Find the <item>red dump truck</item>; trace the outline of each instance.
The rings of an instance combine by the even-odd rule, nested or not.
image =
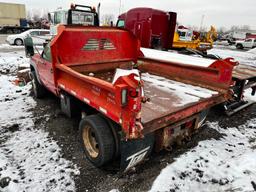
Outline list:
[[[170,150],[173,143],[182,141],[190,138],[192,133],[202,126],[207,114],[207,110],[213,106],[226,101],[231,97],[230,87],[232,83],[232,71],[235,63],[229,60],[219,60],[213,63],[207,68],[191,65],[187,63],[179,63],[162,61],[146,58],[141,51],[139,40],[130,32],[123,29],[99,27],[68,26],[60,25],[58,29],[58,33],[45,47],[42,54],[36,54],[29,49],[31,60],[31,72],[34,95],[40,98],[44,96],[46,89],[60,98],[61,110],[70,117],[78,112],[83,114],[79,127],[81,142],[87,158],[96,166],[101,166],[120,157],[121,169],[127,170],[136,165],[148,156],[153,149],[157,151],[164,149]]]

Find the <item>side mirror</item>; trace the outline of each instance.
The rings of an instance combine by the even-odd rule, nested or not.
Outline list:
[[[45,48],[48,43],[46,42],[43,43],[43,48]]]
[[[30,36],[28,36],[24,39],[25,53],[27,57],[32,57],[34,54],[33,40],[32,39]]]

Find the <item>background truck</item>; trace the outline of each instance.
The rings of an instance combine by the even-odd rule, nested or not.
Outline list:
[[[71,4],[70,9],[58,9],[48,14],[48,18],[50,22],[50,31],[52,35],[57,34],[57,25],[60,24],[76,25],[95,26],[99,26],[100,21],[99,20],[100,5],[99,3],[96,11],[95,7],[88,6],[75,4]]]
[[[142,47],[149,48],[153,48],[165,50],[174,49],[182,49],[186,48],[195,49],[202,51],[205,51],[212,48],[212,42],[208,41],[201,42],[199,38],[194,40],[193,35],[193,31],[186,28],[181,28],[177,26],[176,22],[177,18],[177,14],[174,12],[165,12],[160,10],[149,8],[134,8],[125,13],[121,14],[118,18],[117,27],[123,27],[133,32],[141,41]]]
[[[23,4],[4,3],[0,2],[0,33],[6,33],[10,34],[11,33],[20,33],[26,30],[30,29],[31,28],[27,27],[26,13],[25,5]]]
[[[182,63],[168,62],[146,58],[145,54],[150,54],[151,49],[140,50],[138,39],[129,31],[113,28],[59,25],[57,34],[48,45],[46,45],[41,55],[35,54],[33,50],[27,50],[28,55],[32,56],[31,61],[31,74],[34,93],[39,98],[43,97],[47,90],[59,97],[62,111],[69,116],[82,113],[82,118],[79,126],[81,143],[87,158],[96,166],[101,166],[115,159],[121,159],[121,168],[127,170],[136,165],[148,156],[153,149],[157,151],[164,149],[170,150],[174,142],[180,143],[189,138],[197,129],[201,127],[206,117],[209,108],[230,98],[230,86],[232,82],[232,72],[235,62],[220,60],[214,62],[197,58]],[[195,66],[199,61],[202,66]]]
[[[247,39],[246,39],[242,41],[236,41],[236,42],[235,44],[237,49],[239,49],[250,48],[248,49],[255,48],[256,46],[256,38],[249,38]]]

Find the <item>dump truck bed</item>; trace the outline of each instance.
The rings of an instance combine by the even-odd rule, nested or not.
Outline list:
[[[102,113],[109,118],[120,125],[125,133],[128,139],[139,138],[142,129],[144,135],[191,117],[200,113],[215,105],[226,101],[230,94],[229,90],[231,82],[231,76],[233,67],[233,63],[220,61],[213,63],[209,60],[191,59],[184,58],[183,63],[178,61],[168,62],[152,58],[148,58],[146,53],[141,53],[138,41],[132,34],[124,30],[109,28],[77,27],[66,26],[60,26],[58,34],[51,43],[55,89],[57,94],[67,93],[71,95]],[[121,76],[117,82],[114,82],[115,72],[116,68],[129,71],[137,70],[138,74],[125,75]],[[162,50],[151,53],[151,49],[144,50],[151,55],[157,55],[166,54]],[[142,78],[142,86],[140,81],[138,78]],[[200,67],[195,65],[200,63]]]
[[[166,116],[172,114],[177,113],[182,110],[191,106],[196,105],[200,102],[204,100],[210,100],[216,98],[214,97],[220,94],[216,91],[212,90],[195,86],[172,80],[159,76],[154,75],[147,73],[142,73],[142,79],[144,82],[144,91],[146,97],[150,98],[150,101],[143,104],[142,107],[142,123],[145,124],[149,123],[155,120]]]

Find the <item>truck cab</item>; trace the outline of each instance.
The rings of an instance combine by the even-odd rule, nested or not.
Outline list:
[[[149,48],[163,49],[165,50],[169,49],[172,45],[175,31],[176,23],[176,12],[165,12],[160,10],[149,8],[141,8],[136,8],[132,9],[127,12],[120,15],[117,22],[116,26],[122,28],[130,30],[136,37],[140,39],[142,47]]]
[[[93,7],[81,5],[73,4],[71,4],[70,9],[58,9],[55,11],[48,14],[49,19],[51,22],[50,28],[51,34],[56,35],[57,31],[57,24],[74,25],[95,26],[99,26],[99,16],[98,14],[100,5],[99,3],[97,13],[95,8]]]
[[[193,31],[188,29],[178,29],[177,32],[179,36],[179,40],[182,41],[192,41],[193,33]]]

